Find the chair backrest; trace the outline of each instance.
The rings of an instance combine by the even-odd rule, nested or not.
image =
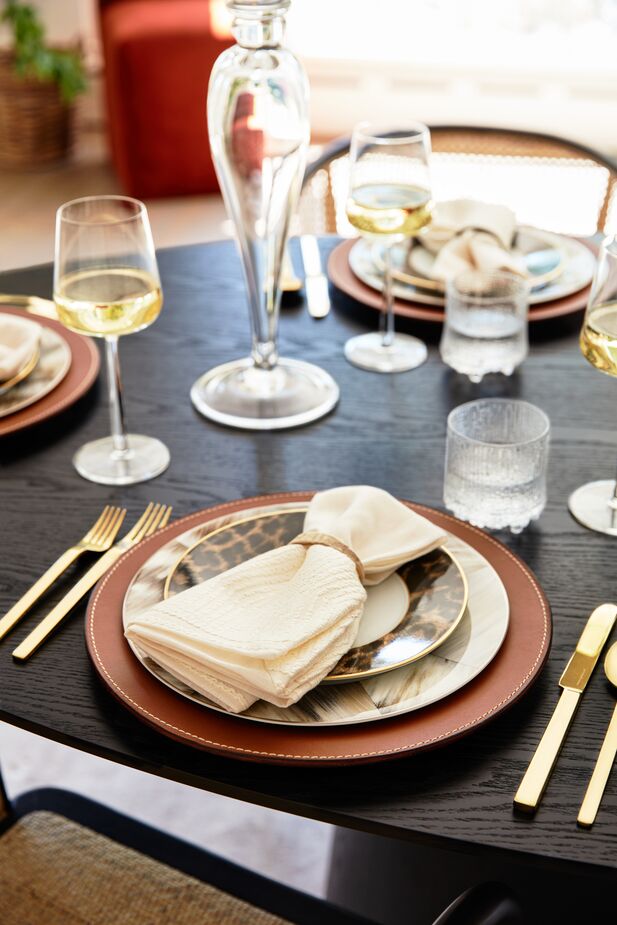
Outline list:
[[[434,197],[439,201],[463,197],[507,204],[515,211],[519,222],[567,234],[589,235],[609,230],[617,230],[617,163],[588,147],[561,137],[524,131],[466,126],[431,126],[432,150],[431,167]],[[301,230],[321,234],[354,235],[346,219],[345,210],[349,172],[349,138],[341,138],[327,146],[319,157],[308,166],[304,180],[299,212]]]

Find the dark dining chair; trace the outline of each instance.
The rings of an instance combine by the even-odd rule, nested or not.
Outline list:
[[[432,178],[434,199],[474,198],[509,205],[515,212],[519,222],[566,234],[591,235],[617,225],[617,162],[590,147],[565,138],[528,131],[472,126],[432,125],[430,129],[432,142]],[[345,202],[347,197],[349,140],[346,136],[329,143],[317,158],[308,165],[305,173],[299,210],[300,231],[308,233],[349,235],[355,234],[345,220]]]
[[[6,797],[0,777],[0,922],[4,925],[220,925],[371,925],[367,921],[314,897],[271,880],[78,795],[60,789],[41,789],[24,793],[12,802]],[[496,884],[485,884],[458,897],[433,925],[513,925],[522,921],[516,902],[506,889]]]

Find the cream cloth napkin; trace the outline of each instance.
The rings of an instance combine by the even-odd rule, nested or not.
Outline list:
[[[402,564],[437,547],[447,539],[445,533],[382,490],[367,486],[348,486],[318,493],[311,502],[305,518],[304,535],[317,531],[343,543],[343,549],[317,543],[307,546],[294,543],[269,551],[177,595],[128,620],[124,634],[141,651],[197,691],[231,712],[241,712],[261,698],[283,708],[297,701],[324,678],[354,642],[367,594],[358,575],[361,570],[368,585],[381,582]]]
[[[512,210],[505,206],[464,199],[437,203],[431,224],[421,238],[424,247],[437,255],[432,270],[433,278],[445,281],[454,278],[466,269],[479,269],[489,271],[504,269],[524,277],[528,275],[523,261],[510,250],[516,228],[516,219]]]
[[[11,378],[17,374],[27,361],[31,358],[39,343],[41,328],[38,324],[30,320],[7,314],[0,314],[0,382]]]

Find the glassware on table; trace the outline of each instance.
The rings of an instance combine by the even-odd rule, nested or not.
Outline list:
[[[430,222],[432,208],[429,167],[430,135],[428,128],[420,123],[408,124],[405,128],[382,130],[365,122],[354,127],[350,149],[350,183],[346,209],[348,220],[363,236],[383,244],[384,276],[383,290],[384,302],[380,320],[380,330],[350,338],[345,345],[345,357],[353,364],[364,369],[386,373],[410,370],[422,364],[427,356],[426,345],[416,337],[395,333],[394,326],[391,249],[393,245],[415,235]]]
[[[78,472],[85,478],[102,484],[127,485],[154,478],[167,468],[170,458],[168,448],[158,439],[136,434],[127,434],[125,429],[118,347],[118,338],[144,329],[155,321],[161,310],[163,298],[150,226],[145,206],[137,200],[121,196],[92,196],[68,202],[59,208],[56,218],[54,297],[58,316],[64,325],[76,332],[105,339],[111,426],[111,436],[85,444],[75,454],[73,461]]]
[[[599,370],[613,376],[617,376],[617,236],[606,239],[603,243],[580,336],[581,351],[588,361]],[[571,513],[582,525],[597,532],[617,536],[617,484],[615,479],[604,479],[585,484],[574,491],[569,497],[568,506]]]
[[[446,283],[446,311],[440,347],[441,357],[446,364],[458,372],[467,375],[472,382],[479,382],[486,374],[499,372],[509,376],[528,354],[528,285],[525,279],[507,271],[484,271],[470,268]]]
[[[546,502],[546,480],[549,444],[550,423],[546,414],[536,406],[520,400],[488,398],[466,403],[454,409],[448,416],[444,488],[444,503],[456,516],[477,526],[493,529],[508,529],[517,534],[541,514]]]
[[[221,54],[211,74],[208,95],[208,127],[213,159],[227,210],[234,223],[248,295],[252,332],[252,356],[210,369],[195,382],[190,393],[195,407],[205,416],[224,424],[247,429],[268,430],[304,424],[326,415],[338,401],[339,390],[331,376],[317,366],[298,360],[278,357],[277,332],[281,292],[280,277],[290,219],[298,201],[309,140],[308,84],[304,69],[292,53],[280,47],[284,30],[284,16],[291,0],[230,0],[228,5],[234,17],[232,30],[238,44]]]

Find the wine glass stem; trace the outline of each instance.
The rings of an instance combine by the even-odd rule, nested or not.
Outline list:
[[[122,392],[122,386],[118,348],[118,337],[106,337],[106,356],[108,387],[111,433],[115,453],[121,455],[127,455],[129,450],[125,427]]]
[[[380,333],[382,337],[382,347],[387,348],[392,346],[394,339],[394,319],[393,302],[392,279],[392,245],[388,244],[385,249],[384,254],[384,262],[385,266],[384,277],[384,308],[380,317]]]

